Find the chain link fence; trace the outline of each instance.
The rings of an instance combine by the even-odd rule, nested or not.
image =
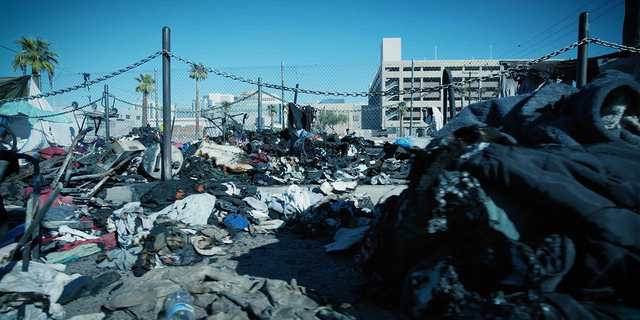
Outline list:
[[[171,56],[171,111],[174,142],[186,142],[206,136],[219,136],[229,124],[240,125],[246,130],[264,128],[278,131],[287,128],[288,103],[312,106],[316,111],[312,133],[354,134],[370,139],[391,140],[410,135],[427,135],[430,129],[429,108],[442,110],[445,89],[455,87],[454,101],[458,110],[472,103],[500,96],[500,78],[509,74],[528,70],[532,66],[586,43],[591,43],[637,53],[639,49],[624,46],[596,39],[585,39],[537,59],[516,61],[486,60],[431,60],[384,62],[379,64],[305,65],[291,66],[285,65],[249,67],[226,67],[224,72],[192,61],[170,52],[158,52],[116,72],[106,73],[76,74],[62,72],[56,75],[53,88],[47,81],[42,81],[42,95],[54,109],[73,118],[79,128],[95,127],[84,140],[105,136],[118,137],[128,135],[132,129],[146,125],[163,130],[163,96],[162,69],[152,65],[159,65],[163,54]],[[452,75],[451,83],[443,83],[443,72],[446,68]],[[193,73],[194,68],[201,70],[197,82]],[[1,100],[0,103],[27,99],[27,98]],[[141,89],[142,78],[147,85]]]

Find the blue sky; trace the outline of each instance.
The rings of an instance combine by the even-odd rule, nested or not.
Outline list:
[[[171,28],[171,51],[186,58],[223,71],[227,67],[329,64],[368,63],[379,63],[381,39],[387,37],[402,37],[402,60],[432,60],[437,52],[437,60],[499,58],[534,59],[577,41],[577,23],[580,12],[591,12],[590,36],[621,44],[624,13],[624,0],[582,0],[488,1],[466,0],[434,1],[429,0],[409,1],[277,1],[217,1],[120,1],[46,1],[38,0],[28,2],[10,1],[3,4],[0,39],[0,76],[21,75],[12,70],[12,59],[20,49],[13,41],[21,36],[37,36],[54,43],[51,50],[59,54],[58,73],[110,72],[123,68],[160,50],[162,43],[162,27]],[[608,53],[614,50],[591,44],[589,52],[590,56]],[[575,59],[576,49],[560,57]],[[161,67],[161,60],[156,58],[150,68]]]

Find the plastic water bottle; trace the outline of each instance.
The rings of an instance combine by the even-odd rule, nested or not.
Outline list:
[[[196,320],[195,313],[194,309],[192,305],[192,298],[189,292],[185,291],[175,291],[167,297],[165,304],[166,316],[166,320]]]

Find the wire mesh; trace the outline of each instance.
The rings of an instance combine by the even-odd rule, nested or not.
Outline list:
[[[199,66],[210,71],[195,77],[193,71],[197,64],[172,53],[171,78],[171,117],[173,142],[186,142],[206,136],[219,136],[232,123],[240,126],[245,130],[268,128],[277,131],[287,128],[288,104],[310,105],[316,111],[311,133],[353,134],[369,139],[391,140],[411,135],[422,136],[432,133],[429,109],[444,109],[444,85],[454,86],[454,103],[457,112],[471,104],[505,95],[500,82],[514,70],[526,71],[533,65],[588,42],[634,52],[638,50],[596,39],[586,39],[534,60],[436,60],[384,61],[380,64],[304,65],[289,66],[284,64],[271,66],[212,68],[208,66]],[[158,64],[145,64],[159,55],[155,54],[135,64],[112,73],[59,73],[54,78],[54,85],[42,80],[41,91],[53,109],[72,117],[80,129],[95,127],[85,139],[106,138],[108,128],[109,136],[116,138],[131,134],[133,128],[149,125],[163,131],[163,93],[162,70],[148,67]],[[442,83],[445,70],[451,73],[451,84]],[[516,89],[536,90],[527,87],[525,82]],[[143,77],[148,79],[145,89],[141,86]],[[59,88],[75,88],[58,92]],[[105,114],[107,107],[112,112]]]

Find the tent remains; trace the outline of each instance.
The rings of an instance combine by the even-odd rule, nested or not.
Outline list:
[[[28,153],[47,148],[48,146],[59,147],[69,147],[79,131],[77,124],[70,118],[53,109],[43,97],[35,99],[31,99],[26,102],[24,101],[11,102],[3,104],[0,108],[0,116],[4,117],[3,122],[9,125],[16,135],[18,152],[24,153]],[[6,86],[15,88],[8,91],[14,95],[23,94],[26,90],[17,88],[20,86],[27,86],[29,82],[21,82],[12,86]],[[40,90],[33,82],[29,88],[28,95],[32,96],[41,94]],[[23,97],[24,95],[12,97],[14,98]],[[15,80],[9,82],[9,84],[15,83]],[[0,88],[6,87],[0,83]],[[5,91],[0,89],[1,92]]]

